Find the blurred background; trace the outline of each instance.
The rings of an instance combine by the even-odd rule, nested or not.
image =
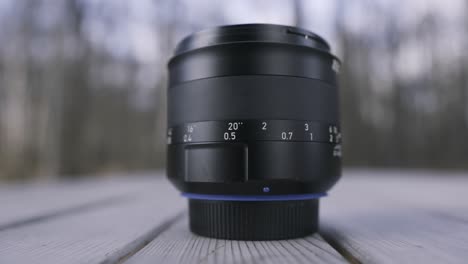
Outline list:
[[[224,24],[253,23],[273,23],[300,26],[317,33],[329,41],[333,50],[344,62],[341,72],[341,107],[344,138],[344,165],[350,167],[468,169],[468,70],[468,3],[462,0],[430,1],[418,0],[400,1],[386,0],[325,0],[321,1],[249,0],[224,1],[218,0],[28,0],[0,0],[0,180],[45,179],[86,175],[105,175],[109,173],[161,169],[165,166],[166,94],[166,63],[178,41],[193,31]]]

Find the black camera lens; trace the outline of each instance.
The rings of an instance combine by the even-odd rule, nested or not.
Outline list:
[[[197,234],[215,238],[245,240],[269,240],[301,237],[318,231],[318,199],[324,196],[340,177],[341,165],[341,138],[339,122],[337,75],[339,60],[331,54],[328,43],[317,35],[297,27],[263,24],[249,24],[217,27],[190,35],[179,43],[169,65],[168,112],[168,158],[167,171],[169,179],[189,200],[190,229]]]

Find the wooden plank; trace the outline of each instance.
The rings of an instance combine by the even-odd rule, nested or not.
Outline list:
[[[322,202],[321,232],[343,255],[347,256],[349,260],[364,263],[466,263],[468,255],[468,175],[444,173],[440,175],[433,172],[415,172],[411,173],[394,171],[381,173],[357,171],[346,174],[342,180]]]
[[[180,216],[186,205],[184,200],[166,180],[154,180],[145,182],[145,189],[139,193],[116,202],[76,213],[64,215],[6,230],[0,231],[0,263],[114,263],[144,246]],[[94,191],[100,191],[98,186]]]
[[[2,204],[8,204],[11,213],[16,211],[24,216],[29,207],[28,198],[52,212],[58,208],[65,208],[65,213],[30,222],[0,231],[0,263],[114,263],[127,257],[129,263],[182,262],[215,263],[262,262],[284,263],[343,262],[343,258],[318,235],[296,240],[262,242],[217,240],[195,236],[188,231],[186,215],[182,221],[180,214],[185,208],[185,202],[164,179],[143,179],[136,177],[125,183],[87,182],[82,185],[58,185],[46,192],[35,187],[19,189],[0,187],[0,197]],[[368,263],[412,263],[416,262],[465,263],[468,250],[468,177],[462,174],[441,176],[430,172],[376,172],[360,171],[345,174],[342,180],[321,203],[321,232],[332,245],[350,261]],[[120,198],[81,210],[66,211],[70,204],[67,199],[75,200],[78,204],[87,199],[97,193],[109,193],[112,198],[117,188],[123,192]],[[42,194],[51,196],[42,200],[57,204],[51,207],[39,201]],[[24,207],[20,209],[14,209],[16,197]],[[62,196],[57,196],[58,189],[63,189]],[[77,189],[67,192],[68,187]],[[82,191],[88,187],[92,191]]]
[[[124,197],[135,194],[147,189],[147,183],[152,182],[156,179],[163,180],[162,173],[149,175],[134,175],[134,177],[120,177],[104,178],[89,180],[68,181],[39,183],[19,184],[0,185],[0,201],[1,205],[0,224],[0,231],[49,218],[92,208],[98,206],[104,206],[109,203],[117,202]]]
[[[301,239],[277,241],[237,241],[213,239],[198,236],[191,233],[188,229],[188,220],[185,215],[185,218],[179,221],[161,234],[144,248],[132,257],[128,259],[128,263],[282,263],[346,263],[345,259],[340,255],[317,234]]]

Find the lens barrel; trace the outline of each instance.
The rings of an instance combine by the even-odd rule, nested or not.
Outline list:
[[[320,37],[303,29],[287,26],[263,24],[248,24],[218,27],[193,34],[181,41],[169,63],[167,172],[170,180],[189,200],[190,227],[193,233],[205,236],[225,239],[248,240],[270,240],[300,237],[316,232],[318,228],[318,199],[324,196],[340,177],[341,165],[341,137],[339,120],[337,76],[340,62],[330,51],[329,45]]]

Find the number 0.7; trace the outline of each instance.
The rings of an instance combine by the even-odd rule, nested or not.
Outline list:
[[[293,135],[293,132],[282,132],[281,135],[282,140],[291,140]]]

